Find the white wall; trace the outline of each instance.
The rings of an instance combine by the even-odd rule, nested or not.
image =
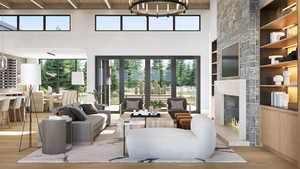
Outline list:
[[[95,55],[107,55],[111,56],[122,55],[126,56],[131,55],[177,55],[181,56],[188,55],[197,55],[201,56],[201,98],[202,96],[201,108],[203,112],[207,112],[209,108],[209,96],[210,92],[209,87],[209,76],[210,44],[209,38],[210,20],[210,15],[209,10],[192,10],[188,13],[195,14],[200,14],[202,27],[200,32],[95,32],[95,14],[128,14],[128,11],[90,10],[0,10],[0,14],[71,14],[72,30],[69,32],[43,32],[33,31],[11,32],[4,32],[4,52],[24,57],[50,57],[44,55],[48,51],[55,51],[58,57],[71,57],[66,54],[79,58],[87,57],[88,61],[88,90],[91,91],[95,86]]]
[[[209,49],[210,53],[210,57],[212,54],[211,50],[212,52],[211,46],[212,42],[217,39],[217,3],[218,0],[210,0],[210,33],[209,41],[210,45]],[[212,87],[213,86],[209,85],[209,92],[210,90],[209,99],[209,109],[210,115],[214,117],[214,110],[215,112],[214,103],[214,98],[210,96],[212,96]],[[209,57],[209,68],[208,70],[210,75],[209,77],[209,81],[211,85],[212,83],[212,78],[211,74],[212,70],[212,59],[213,58]]]

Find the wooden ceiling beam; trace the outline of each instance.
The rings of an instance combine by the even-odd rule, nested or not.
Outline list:
[[[79,3],[75,2],[75,0],[67,0],[71,6],[75,9],[78,9],[78,4]]]
[[[39,0],[30,0],[33,4],[42,9],[44,9],[46,5],[45,4],[43,1]]]
[[[111,9],[111,5],[109,1],[110,0],[104,0],[105,3],[107,8],[110,9]]]
[[[11,8],[10,4],[6,1],[2,0],[0,0],[0,6],[2,6],[7,9],[10,9]]]

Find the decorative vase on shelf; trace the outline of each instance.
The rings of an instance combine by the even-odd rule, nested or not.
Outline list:
[[[282,75],[277,75],[273,77],[273,81],[275,82],[275,85],[280,86],[282,85],[283,77]]]
[[[283,72],[283,82],[284,86],[289,86],[290,84],[290,77],[291,73],[287,70],[286,70],[284,71]]]

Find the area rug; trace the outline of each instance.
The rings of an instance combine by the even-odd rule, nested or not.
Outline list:
[[[193,159],[182,161],[166,161],[158,159],[134,159],[126,158],[122,157],[123,151],[123,140],[118,131],[116,126],[111,126],[102,132],[97,138],[93,144],[87,145],[74,145],[70,151],[64,154],[52,155],[47,155],[42,153],[41,149],[39,149],[18,161],[18,163],[246,163],[247,161],[245,160],[231,149],[225,146],[218,144],[216,151],[212,157],[206,160],[197,159]]]

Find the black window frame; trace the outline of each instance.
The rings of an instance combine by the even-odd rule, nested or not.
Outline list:
[[[175,32],[176,31],[198,31],[199,30],[200,32],[201,30],[201,15],[177,15],[179,16],[174,16],[173,20],[174,24],[173,26],[175,27],[173,28]],[[176,17],[180,16],[178,17],[187,16],[198,17],[199,19],[199,29],[198,30],[180,30],[176,30]]]
[[[179,16],[195,16],[199,17],[199,29],[195,30],[176,30],[176,25],[175,18],[177,15],[171,15],[167,17],[172,17],[173,21],[173,29],[171,30],[150,30],[149,27],[149,17],[154,17],[152,16],[144,16],[147,18],[146,21],[146,30],[123,30],[123,16],[140,16],[138,15],[121,15],[113,14],[105,15],[101,14],[97,14],[95,15],[94,24],[94,28],[95,32],[123,32],[121,31],[128,32],[134,32],[132,31],[139,32],[173,32],[177,31],[182,32],[201,32],[201,15],[178,15]],[[120,16],[120,30],[97,30],[97,17],[100,16]]]
[[[70,32],[72,30],[71,19],[72,21],[71,16],[72,15],[0,15],[0,17],[3,16],[16,16],[17,18],[17,29],[15,30],[0,30],[1,31],[20,31],[25,32],[29,31],[29,32],[33,31],[38,32]],[[20,30],[20,17],[22,17],[23,16],[42,16],[43,18],[43,29],[41,30]],[[46,20],[47,16],[60,16],[69,17],[69,29],[67,30],[47,30],[46,27]]]
[[[17,23],[16,27],[17,26],[16,30],[0,30],[1,31],[17,31],[19,27],[19,26],[18,22],[19,24],[19,19],[18,15],[0,15],[0,17],[6,17],[4,16],[12,17],[16,17],[16,25]]]
[[[100,31],[104,31],[102,32],[109,31],[121,31],[122,29],[122,25],[123,21],[122,20],[122,16],[120,15],[95,15],[95,24],[94,22],[95,27],[95,31],[97,31],[97,16],[113,16],[121,18],[120,19],[120,30],[98,30]]]

